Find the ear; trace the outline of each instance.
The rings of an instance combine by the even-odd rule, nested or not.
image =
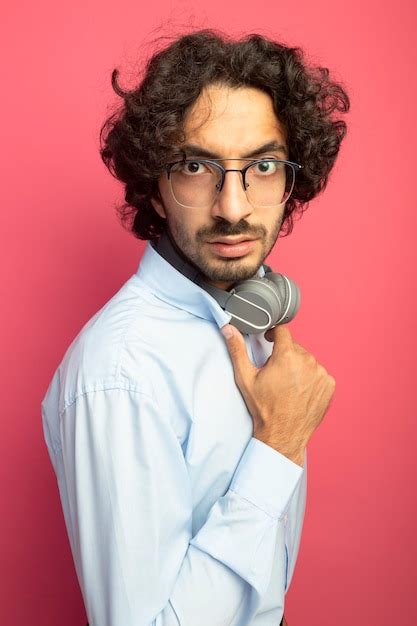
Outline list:
[[[166,215],[164,206],[161,201],[157,198],[151,198],[151,202],[152,206],[158,214],[159,216],[164,218],[165,219],[166,219]]]
[[[166,213],[162,200],[159,189],[157,189],[156,192],[156,197],[153,197],[150,199],[152,206],[159,216],[165,219],[166,219]]]

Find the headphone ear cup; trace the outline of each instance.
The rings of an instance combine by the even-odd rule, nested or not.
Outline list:
[[[275,285],[263,277],[258,279],[258,278],[247,279],[237,283],[233,290],[233,295],[228,299],[226,309],[228,312],[232,313],[234,319],[231,322],[239,328],[242,332],[255,333],[263,332],[274,325],[281,315],[282,309],[282,303],[277,292]]]
[[[267,272],[264,277],[273,283],[274,287],[278,290],[279,298],[283,305],[282,312],[280,318],[275,324],[282,324],[290,322],[296,315],[300,306],[301,300],[301,294],[298,285],[290,278],[282,274],[274,272]]]

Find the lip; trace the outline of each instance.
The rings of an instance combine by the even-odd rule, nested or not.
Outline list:
[[[234,257],[241,257],[245,255],[251,251],[258,239],[243,239],[241,238],[233,240],[230,244],[231,239],[222,238],[213,242],[208,242],[211,248],[220,256],[229,258]]]
[[[240,236],[235,238],[227,237],[219,237],[207,243],[222,243],[226,244],[231,245],[243,242],[244,241],[252,241],[256,239],[250,237],[244,236]]]

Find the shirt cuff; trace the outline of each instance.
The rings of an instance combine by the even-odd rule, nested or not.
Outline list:
[[[300,466],[281,453],[258,439],[252,437],[249,442],[238,464],[229,488],[240,496],[266,512],[272,517],[279,519],[283,517],[303,472],[305,468]]]

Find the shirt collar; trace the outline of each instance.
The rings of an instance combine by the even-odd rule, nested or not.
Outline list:
[[[157,298],[177,308],[185,310],[195,316],[215,322],[220,328],[229,322],[232,316],[222,309],[215,299],[207,292],[182,274],[160,255],[156,251],[148,240],[144,252],[135,275],[140,279]],[[265,273],[262,264],[255,275],[262,278]]]

